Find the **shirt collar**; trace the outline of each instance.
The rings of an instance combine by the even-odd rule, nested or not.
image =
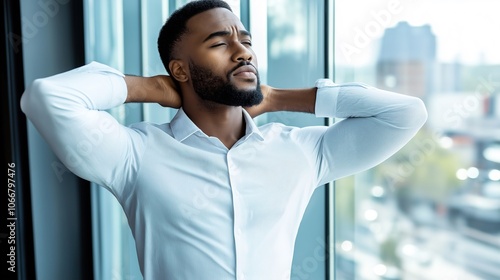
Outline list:
[[[191,120],[186,114],[181,107],[176,114],[170,123],[170,124],[174,138],[180,142],[184,141],[186,139],[192,135],[198,132],[206,136]],[[243,114],[245,119],[246,127],[244,139],[254,135],[260,140],[264,140],[263,136],[259,129],[251,117],[246,110],[243,110]]]

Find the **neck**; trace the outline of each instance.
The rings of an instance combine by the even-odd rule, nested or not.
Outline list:
[[[246,124],[244,119],[242,107],[229,106],[212,103],[200,102],[188,102],[183,104],[183,109],[188,117],[195,123],[197,127],[201,129],[206,135],[216,137],[229,149],[242,137],[244,136]]]

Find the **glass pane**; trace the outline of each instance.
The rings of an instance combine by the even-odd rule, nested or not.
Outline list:
[[[85,12],[85,34],[86,56],[87,62],[96,61],[107,64],[122,71],[133,74],[140,74],[135,60],[125,62],[125,57],[138,57],[138,47],[129,42],[137,42],[138,30],[132,27],[138,24],[128,21],[132,19],[138,20],[139,16],[137,7],[138,1],[100,1],[86,0],[84,4]],[[92,183],[92,218],[94,266],[94,279],[140,279],[135,277],[140,275],[135,246],[127,220],[120,205],[108,191]],[[139,121],[141,113],[141,105],[133,104],[126,104],[109,111],[120,123],[127,124]],[[124,27],[129,31],[124,35]],[[124,24],[124,16],[128,19]]]
[[[259,67],[262,82],[275,87],[294,88],[311,87],[318,77],[324,77],[325,69],[323,35],[324,26],[323,7],[323,1],[271,0],[267,1],[250,1],[250,30],[253,35],[253,47],[258,57]],[[318,188],[313,196],[305,213],[297,237],[291,275],[291,279],[325,279],[325,198],[325,188]],[[279,122],[288,125],[300,127],[314,125],[324,125],[326,120],[309,114],[279,112],[259,116],[256,120],[259,125],[269,122]]]
[[[183,5],[185,1],[174,1],[178,3],[169,3],[169,1],[163,0],[158,0],[154,1],[141,1],[141,11],[140,24],[142,33],[139,41],[141,42],[142,50],[139,57],[142,57],[141,74],[145,76],[163,75],[168,74],[162,63],[158,52],[157,43],[159,32],[165,21],[170,14],[177,7]],[[177,111],[176,109],[164,108],[158,104],[149,103],[141,105],[144,111],[144,121],[156,123],[162,123],[169,122],[173,117]]]
[[[500,279],[500,51],[500,41],[498,35],[500,2],[488,0],[462,0],[384,1],[337,0],[335,6],[336,82],[363,82],[388,90],[419,97],[426,103],[430,118],[424,127],[408,145],[381,165],[363,173],[336,181],[335,219],[336,223],[336,279]]]

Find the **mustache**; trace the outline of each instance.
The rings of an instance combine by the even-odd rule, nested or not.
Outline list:
[[[252,66],[256,71],[258,77],[258,70],[251,62],[247,61],[242,61],[239,63],[233,68],[228,72],[227,77],[231,77],[229,76],[239,68],[243,66],[248,66],[246,65]]]

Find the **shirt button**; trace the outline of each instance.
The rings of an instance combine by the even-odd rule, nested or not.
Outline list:
[[[236,229],[236,234],[235,232],[236,236],[240,237],[242,233],[241,229],[237,228],[239,229]]]

